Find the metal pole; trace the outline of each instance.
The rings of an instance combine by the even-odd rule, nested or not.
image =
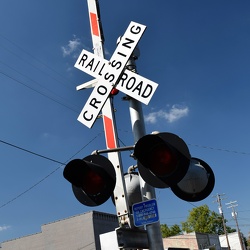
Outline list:
[[[239,227],[237,218],[237,214],[235,210],[235,207],[239,205],[237,204],[232,204],[238,202],[236,201],[232,201],[234,202],[230,201],[232,202],[226,203],[226,205],[231,205],[227,208],[232,208],[232,216],[234,219],[236,223],[236,225],[238,236],[240,242],[241,248],[243,250],[245,249],[242,241],[241,233]]]
[[[218,207],[219,211],[220,215],[221,214],[223,225],[225,235],[228,247],[228,250],[231,250],[230,246],[227,232],[226,227],[226,225],[223,212],[222,208],[221,199],[221,195],[219,194],[217,194],[217,200],[216,200],[219,205]]]
[[[141,103],[134,99],[129,97],[128,99],[129,101],[129,108],[131,120],[132,129],[134,137],[134,142],[136,143],[142,136],[146,135],[146,133],[143,115]],[[147,225],[146,226],[147,233],[148,235],[149,249],[152,250],[162,250],[164,249],[160,227],[160,222],[159,222]],[[156,198],[155,191],[153,187],[149,185],[140,177],[140,181],[141,193],[143,201],[149,200],[155,198]],[[127,68],[132,71],[136,72],[136,68],[135,61],[138,57],[133,57],[133,55],[132,55],[127,65]]]
[[[118,220],[120,226],[126,226],[127,224],[131,225],[127,195],[127,192],[125,187],[125,183],[123,175],[123,168],[122,163],[121,156],[120,152],[116,150],[119,146],[118,135],[115,118],[112,97],[109,97],[106,102],[102,109],[102,113],[104,128],[107,149],[109,149],[108,156],[109,159],[115,167],[116,175],[116,186],[114,192],[115,201]],[[103,32],[101,22],[99,4],[98,0],[87,0],[89,15],[90,24],[91,30],[91,34],[94,52],[97,55],[102,58],[104,58],[104,50],[103,46],[104,40]],[[112,149],[115,149],[113,152]]]

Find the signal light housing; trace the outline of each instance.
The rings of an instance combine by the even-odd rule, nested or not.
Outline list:
[[[205,199],[212,191],[214,187],[215,181],[214,173],[208,164],[202,160],[197,158],[191,158],[187,145],[181,138],[174,134],[165,132],[165,133],[152,134],[144,136],[137,141],[134,150],[134,154],[138,161],[138,169],[141,176],[145,182],[154,187],[159,188],[166,188],[170,187],[174,194],[183,200],[193,202]]]
[[[112,164],[106,157],[99,155],[90,155],[82,159],[76,159],[69,162],[66,166],[63,173],[65,179],[67,179],[72,185],[73,192],[78,201],[83,204],[89,206],[97,206],[102,204],[108,200],[111,196],[115,187],[116,181],[116,174],[114,168]]]
[[[124,174],[124,180],[126,189],[127,197],[127,202],[131,212],[132,214],[132,205],[136,203],[142,202],[142,199],[140,185],[140,180],[138,172],[130,172]],[[111,196],[113,204],[116,205],[116,200],[114,195]]]
[[[138,203],[142,201],[140,186],[140,182],[138,172],[131,172],[133,173],[128,173],[124,175],[124,179],[127,193],[128,200],[128,204],[132,209],[132,205],[135,203]]]
[[[143,179],[149,184],[154,187],[161,188],[165,188],[173,185],[179,182],[185,175],[188,169],[191,156],[190,155],[189,150],[185,142],[181,138],[174,134],[165,132],[165,133],[152,134],[144,136],[139,139],[135,146],[134,150],[134,154],[138,161],[138,166],[139,172]]]
[[[174,194],[183,200],[191,202],[194,202],[202,200],[206,198],[212,191],[214,187],[215,183],[215,178],[214,174],[212,170],[208,164],[202,160],[197,158],[191,158],[190,165],[187,173],[183,179],[178,183],[175,185],[171,186],[171,190],[172,190]]]

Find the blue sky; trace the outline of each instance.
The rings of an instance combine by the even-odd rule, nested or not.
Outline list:
[[[250,171],[249,165],[250,159],[249,139],[250,75],[250,32],[249,1],[222,1],[208,0],[200,1],[188,0],[146,1],[130,0],[124,1],[100,0],[101,14],[105,38],[106,59],[109,59],[115,49],[117,38],[124,33],[131,20],[146,25],[147,29],[139,43],[141,55],[137,62],[138,74],[160,84],[148,106],[143,105],[147,134],[155,130],[175,133],[185,140],[193,157],[197,157],[207,161],[214,171],[216,180],[215,188],[209,197],[199,203],[191,203],[180,200],[168,189],[156,189],[161,223],[165,223],[171,226],[185,220],[190,210],[195,206],[206,204],[213,210],[218,212],[218,207],[214,195],[224,193],[223,208],[229,226],[236,227],[226,203],[237,200],[238,219],[241,230],[246,236],[250,229],[250,201],[247,194]],[[1,126],[0,135],[0,164],[1,168],[0,183],[0,242],[41,231],[40,225],[94,209],[82,205],[75,199],[69,184],[62,176],[63,164],[74,158],[81,158],[90,154],[93,150],[105,148],[102,120],[98,119],[91,130],[76,120],[92,89],[77,92],[75,87],[90,80],[91,77],[73,67],[76,60],[82,49],[92,51],[87,5],[86,1],[80,0],[29,1],[5,0],[1,2],[0,15],[0,103]],[[121,100],[124,94],[120,93],[114,98],[119,138],[123,145],[133,145],[133,137],[130,121],[128,103]],[[110,200],[94,210],[115,213],[115,208]],[[122,156],[124,169],[135,163],[126,151]],[[51,160],[23,151],[22,148],[46,157]]]

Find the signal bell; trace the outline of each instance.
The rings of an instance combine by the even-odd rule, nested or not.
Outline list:
[[[146,135],[139,139],[134,148],[134,154],[138,161],[138,166],[139,172],[144,181],[150,185],[157,188],[166,188],[171,187],[171,190],[180,198],[187,201],[199,201],[206,198],[212,191],[214,187],[215,181],[214,175],[212,170],[206,162],[197,158],[191,158],[188,147],[184,141],[175,134],[165,132],[161,133]]]
[[[67,179],[72,185],[73,192],[78,201],[83,204],[89,206],[97,206],[102,204],[108,200],[111,196],[115,187],[116,181],[116,174],[114,168],[112,164],[108,159],[103,156],[99,155],[90,155],[82,159],[76,159],[69,162],[66,166],[63,173],[65,179]]]

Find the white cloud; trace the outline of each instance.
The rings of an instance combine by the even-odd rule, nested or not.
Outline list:
[[[71,40],[69,40],[68,44],[65,46],[63,46],[61,47],[63,54],[64,57],[68,56],[73,55],[74,58],[77,51],[78,52],[79,52],[78,49],[81,44],[80,39],[78,38],[74,35],[73,39]]]
[[[104,47],[104,52],[106,56],[110,57],[111,55],[111,53],[105,48]]]
[[[0,226],[0,232],[6,230],[10,228],[10,226],[3,225],[5,226]]]
[[[183,117],[187,116],[189,112],[189,108],[186,106],[174,105],[167,111],[162,109],[158,111],[152,112],[147,115],[145,115],[145,122],[147,122],[153,124],[157,123],[160,120],[165,120],[169,123],[172,123],[182,118]]]
[[[48,138],[50,136],[49,133],[45,132],[42,134],[42,138]]]

